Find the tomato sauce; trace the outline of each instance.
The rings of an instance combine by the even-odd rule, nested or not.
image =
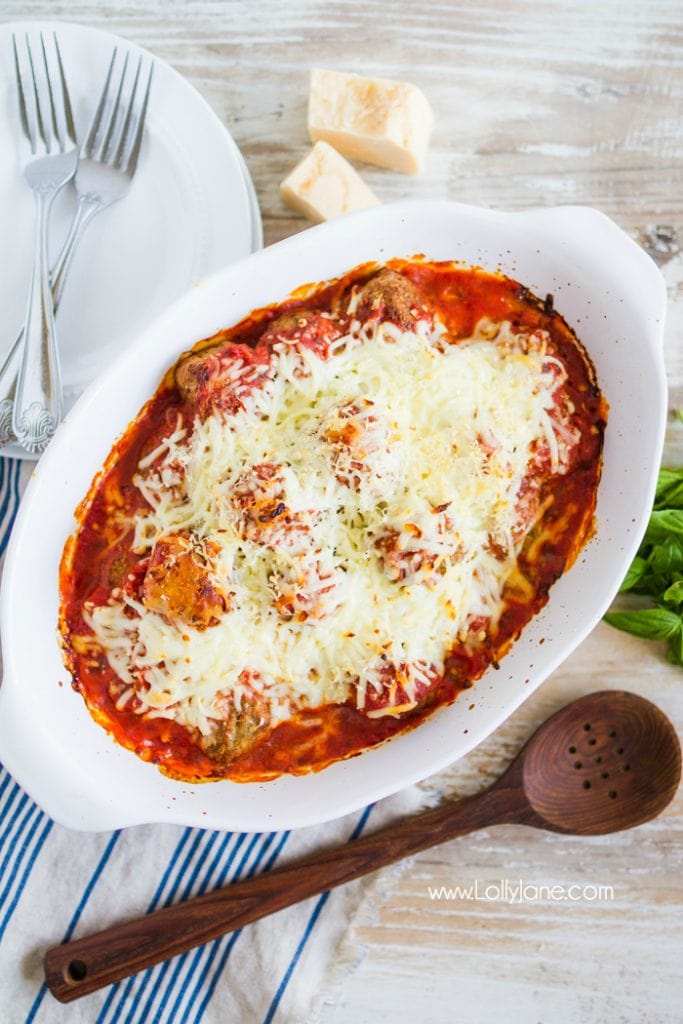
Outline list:
[[[76,513],[77,529],[65,547],[60,573],[62,647],[75,689],[82,694],[94,719],[119,743],[175,778],[197,781],[226,778],[238,781],[265,780],[286,773],[307,773],[365,750],[415,726],[476,681],[491,664],[496,665],[530,619],[546,603],[551,585],[572,563],[592,530],[607,407],[598,389],[592,365],[576,337],[549,301],[544,304],[521,285],[503,276],[449,263],[438,264],[418,259],[389,261],[387,265],[411,280],[444,320],[453,340],[470,337],[481,319],[510,321],[516,330],[548,330],[554,350],[569,371],[563,397],[574,405],[573,422],[582,435],[569,473],[543,478],[540,497],[543,513],[526,537],[514,576],[506,584],[502,617],[482,640],[454,643],[442,672],[416,709],[397,716],[369,717],[350,703],[302,710],[269,732],[229,765],[219,764],[202,750],[190,730],[164,718],[147,718],[115,707],[117,677],[94,640],[83,614],[85,602],[104,605],[115,588],[130,585],[140,571],[140,557],[131,550],[130,516],[147,505],[132,481],[140,460],[174,430],[184,407],[171,367],[159,388],[115,446]],[[194,353],[228,342],[257,349],[273,318],[302,309],[326,311],[338,309],[351,284],[364,282],[378,267],[366,263],[333,283],[307,286],[285,302],[255,311],[235,326],[197,344]]]

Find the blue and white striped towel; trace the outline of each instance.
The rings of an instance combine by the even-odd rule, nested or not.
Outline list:
[[[140,826],[107,834],[74,833],[50,821],[0,765],[0,1024],[263,1024],[305,1021],[359,896],[361,883],[355,883],[288,909],[71,1004],[60,1005],[43,985],[42,961],[45,950],[61,941],[88,934],[123,920],[304,857],[319,848],[343,842],[361,834],[371,819],[373,828],[417,807],[422,800],[415,788],[325,826],[286,832],[257,834],[227,833],[167,825]],[[30,467],[0,457],[0,558],[4,551]]]

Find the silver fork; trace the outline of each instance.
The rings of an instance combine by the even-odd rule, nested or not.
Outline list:
[[[78,200],[76,212],[60,253],[51,271],[53,309],[57,311],[65,282],[78,242],[94,215],[125,196],[135,173],[143,137],[153,73],[153,63],[142,81],[142,56],[138,60],[130,90],[124,102],[124,96],[129,58],[126,54],[120,74],[113,78],[118,51],[114,48],[104,84],[81,153],[74,183]],[[0,448],[16,440],[12,427],[12,414],[22,338],[21,332],[0,369]]]
[[[112,85],[112,76],[117,56],[116,48],[112,56],[103,90],[86,139],[82,147],[75,182],[78,203],[76,213],[61,252],[52,271],[52,284],[55,307],[59,304],[65,279],[78,241],[93,216],[122,198],[127,193],[136,170],[143,136],[154,67],[151,63],[144,82],[141,86],[143,58],[139,57],[134,73],[127,104],[122,103],[130,55],[125,55],[118,82]],[[136,110],[136,103],[139,90],[142,97]]]
[[[79,160],[71,109],[57,38],[53,35],[58,75],[53,89],[44,38],[40,33],[40,46],[44,83],[39,87],[29,37],[25,36],[26,58],[22,72],[15,36],[13,46],[21,125],[26,141],[23,163],[24,178],[36,198],[36,231],[34,263],[29,292],[24,332],[24,346],[13,411],[12,428],[19,442],[32,454],[43,450],[61,418],[62,404],[60,373],[57,353],[48,261],[48,225],[51,206],[55,196],[74,175]]]

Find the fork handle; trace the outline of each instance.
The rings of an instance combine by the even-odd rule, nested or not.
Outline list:
[[[50,208],[54,193],[37,190],[35,194],[37,208],[35,253],[24,332],[23,356],[17,384],[12,421],[12,428],[20,444],[32,454],[43,452],[61,419],[62,411],[61,381],[56,344],[54,318],[48,261],[47,234]]]
[[[77,245],[92,217],[103,208],[102,203],[89,194],[80,197],[68,233],[50,273],[53,312],[56,314]],[[22,327],[0,369],[0,448],[17,441],[12,425],[13,411],[17,386],[17,380],[21,364],[22,343],[24,336],[24,327]]]
[[[52,303],[55,313],[60,302],[66,278],[71,265],[77,244],[91,219],[96,214],[103,208],[102,202],[92,194],[88,193],[79,196],[77,207],[64,243],[51,272]],[[2,378],[2,370],[0,370],[0,382]]]
[[[15,442],[16,438],[12,426],[14,403],[18,375],[21,363],[22,346],[24,331],[22,326],[0,370],[0,449],[11,443]]]

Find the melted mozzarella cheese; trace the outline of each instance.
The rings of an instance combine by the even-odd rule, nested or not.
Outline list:
[[[200,631],[168,620],[124,595],[113,596],[106,606],[88,608],[88,622],[124,687],[118,703],[148,715],[168,717],[208,735],[230,701],[238,709],[255,691],[268,702],[275,723],[299,708],[354,698],[358,707],[382,691],[387,664],[400,668],[406,694],[443,669],[445,654],[476,620],[494,622],[500,612],[503,585],[515,566],[518,492],[539,445],[546,445],[559,472],[573,431],[566,417],[561,423],[553,396],[564,375],[562,364],[546,355],[544,333],[516,336],[509,324],[486,326],[473,338],[450,345],[442,324],[422,321],[406,332],[390,324],[352,324],[350,333],[335,343],[328,361],[289,345],[275,346],[270,366],[255,389],[242,391],[243,410],[231,415],[214,414],[182,425],[140,464],[135,482],[151,508],[135,516],[135,550],[143,556],[161,535],[189,529],[221,549],[215,573],[236,597],[218,625]],[[279,492],[296,529],[288,533],[285,522],[263,542],[252,530],[245,536],[233,494],[247,473],[261,465],[277,467]],[[302,591],[292,615],[282,615],[282,593],[288,587]]]

